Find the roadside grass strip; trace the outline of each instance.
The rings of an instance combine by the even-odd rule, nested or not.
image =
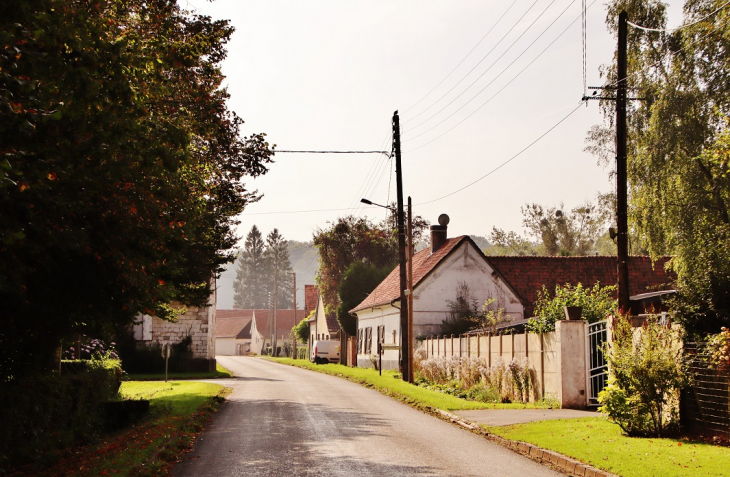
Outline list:
[[[618,425],[612,423],[601,417],[575,419],[553,420],[499,427],[491,427],[483,426],[488,432],[515,441],[523,441],[579,460],[598,468],[624,477],[685,476],[730,476],[730,448],[685,439],[667,438],[636,438],[623,435]]]
[[[232,377],[233,373],[219,364],[216,364],[216,371],[196,372],[184,372],[168,373],[168,380],[191,380],[206,379],[227,378]],[[152,373],[148,374],[125,374],[122,381],[164,381],[165,377],[165,373]]]
[[[328,364],[318,365],[305,360],[296,360],[289,358],[277,358],[265,357],[263,359],[307,369],[331,375],[338,376],[377,390],[382,393],[400,400],[416,407],[434,412],[439,409],[446,410],[501,409],[534,409],[548,407],[539,403],[487,403],[465,400],[451,395],[428,389],[405,382],[401,379],[399,374],[393,371],[383,371],[382,376],[375,369],[353,368],[337,364]]]
[[[192,382],[145,382],[132,381],[123,383],[120,392],[123,399],[150,399],[150,413],[145,419],[133,426],[110,435],[103,435],[98,444],[80,447],[72,450],[69,455],[44,474],[63,476],[95,476],[104,475],[137,476],[168,475],[170,466],[180,460],[182,454],[190,449],[196,435],[210,419],[230,389],[216,384]]]

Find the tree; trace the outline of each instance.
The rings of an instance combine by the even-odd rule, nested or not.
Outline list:
[[[268,289],[271,296],[277,295],[277,308],[288,308],[293,304],[292,294],[291,277],[292,269],[289,257],[287,242],[276,228],[268,234],[267,238],[265,255],[269,265]]]
[[[353,309],[367,297],[388,275],[393,270],[391,266],[378,267],[361,261],[355,261],[348,267],[343,275],[338,288],[338,294],[340,301],[337,311],[337,317],[340,325],[347,335],[352,336],[357,335],[357,320],[349,314],[349,310]]]
[[[269,304],[268,295],[269,291],[268,284],[270,273],[270,265],[265,252],[265,244],[262,236],[257,226],[253,225],[246,238],[244,248],[240,253],[238,259],[238,267],[234,284],[234,306],[240,309],[257,308],[268,308]]]
[[[669,266],[677,273],[677,286],[681,294],[674,307],[690,331],[717,331],[721,326],[730,324],[730,179],[728,172],[730,136],[728,121],[730,113],[730,13],[719,0],[694,0],[685,2],[685,27],[672,32],[646,31],[630,27],[628,38],[630,95],[647,99],[630,102],[628,143],[629,217],[640,233],[640,238],[653,257],[668,254],[673,256]],[[666,5],[657,1],[618,0],[610,3],[606,22],[611,32],[616,33],[617,15],[622,10],[626,10],[631,21],[648,27],[661,29],[666,27]],[[595,127],[589,137],[596,149],[611,141],[612,136]],[[606,120],[604,131],[613,128],[613,104],[602,104]],[[603,67],[607,83],[615,84],[615,66]]]
[[[545,333],[555,330],[555,322],[564,319],[564,306],[579,306],[583,308],[581,317],[591,323],[604,320],[610,315],[615,313],[617,303],[613,295],[617,289],[614,285],[602,287],[597,281],[592,288],[585,288],[580,282],[576,285],[566,284],[564,286],[556,285],[554,295],[550,294],[549,290],[543,285],[542,290],[538,291],[538,297],[535,303],[535,317],[530,318],[526,326],[527,331],[533,333]]]
[[[236,243],[232,228],[244,207],[261,196],[247,189],[242,179],[264,174],[272,152],[262,134],[240,138],[241,119],[226,108],[227,92],[220,87],[223,78],[219,68],[232,29],[227,23],[183,12],[175,3],[161,0],[89,0],[82,2],[39,0],[4,2],[0,6],[0,216],[0,297],[3,304],[3,326],[0,332],[0,379],[10,379],[23,371],[47,368],[61,337],[73,331],[97,335],[114,326],[129,323],[138,312],[173,320],[177,313],[172,304],[204,305],[210,295],[211,278],[233,257],[230,248]]]
[[[309,320],[312,315],[310,313],[310,317],[306,317],[301,320],[297,325],[295,325],[292,331],[294,336],[299,342],[304,343],[308,343],[310,335],[310,327]],[[315,313],[314,311],[311,313]]]
[[[523,226],[527,229],[528,235],[538,242],[534,242],[513,232],[507,232],[494,227],[489,240],[496,245],[495,255],[536,255],[540,254],[557,256],[580,255],[588,255],[596,252],[596,246],[601,236],[607,234],[607,224],[613,213],[608,206],[611,202],[608,195],[599,195],[595,203],[589,201],[568,211],[564,211],[565,207],[561,202],[560,207],[545,207],[536,203],[528,204],[521,208],[523,216]]]

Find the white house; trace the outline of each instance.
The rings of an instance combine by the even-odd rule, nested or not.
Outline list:
[[[532,317],[535,303],[543,286],[552,291],[558,285],[580,283],[589,288],[595,284],[610,285],[616,283],[616,258],[607,256],[579,256],[565,257],[543,256],[502,256],[486,257],[468,235],[447,239],[447,227],[443,226],[431,226],[431,247],[413,255],[413,337],[438,335],[442,323],[450,314],[448,301],[455,301],[458,284],[462,281],[468,285],[471,296],[480,304],[491,298],[514,321]],[[373,291],[367,298],[350,312],[358,317],[357,366],[371,367],[370,356],[377,354],[377,342],[400,345],[400,292],[399,267],[397,267]],[[663,288],[673,281],[663,267],[669,257],[661,257],[654,263],[650,257],[633,256],[629,258],[629,285],[631,296]],[[399,350],[386,350],[383,355],[383,369],[398,369]]]
[[[448,301],[454,301],[460,281],[467,284],[471,295],[481,304],[493,297],[508,316],[522,318],[525,307],[510,286],[490,264],[479,248],[469,236],[446,238],[446,226],[431,226],[431,246],[413,255],[413,336],[438,334],[442,323],[449,315]],[[377,353],[377,343],[379,339],[385,344],[400,344],[400,316],[399,267],[396,267],[388,276],[366,299],[350,312],[358,317],[357,366],[367,367],[371,365],[370,356]],[[383,369],[397,369],[399,350],[386,350],[383,355]]]

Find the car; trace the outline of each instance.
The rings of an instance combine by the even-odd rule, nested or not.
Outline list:
[[[340,341],[322,340],[318,340],[313,343],[310,360],[316,364],[339,363],[340,361]]]

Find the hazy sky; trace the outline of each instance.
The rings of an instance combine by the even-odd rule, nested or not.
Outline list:
[[[401,113],[404,193],[413,197],[414,212],[434,223],[441,212],[451,217],[449,236],[464,234],[488,235],[493,226],[521,232],[521,206],[531,201],[550,206],[564,202],[567,209],[615,188],[608,180],[609,171],[597,165],[594,157],[582,151],[588,127],[601,121],[596,101],[578,108],[583,92],[583,62],[581,0],[428,1],[424,0],[341,1],[218,0],[212,3],[181,0],[181,5],[218,19],[230,19],[236,30],[228,46],[229,54],[223,68],[231,98],[229,107],[245,120],[244,133],[265,132],[279,150],[391,150],[391,118],[395,109]],[[310,241],[314,231],[349,213],[380,221],[387,211],[359,204],[361,196],[382,204],[396,199],[394,163],[384,155],[278,154],[267,175],[248,183],[265,197],[245,210],[238,235],[244,236],[254,223],[266,234],[276,226],[287,239]],[[602,85],[598,66],[611,62],[616,41],[605,31],[605,1],[587,0],[587,85]],[[496,169],[556,125],[555,129],[506,165],[464,190],[437,201]],[[681,21],[681,5],[670,7],[670,27]]]

